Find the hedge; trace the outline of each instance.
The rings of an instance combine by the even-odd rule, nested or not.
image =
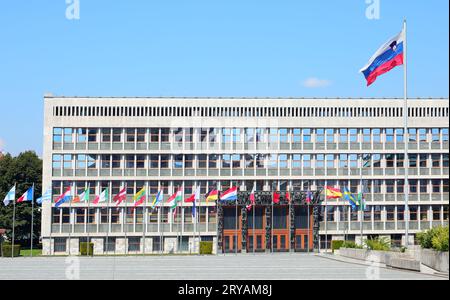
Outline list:
[[[84,242],[80,243],[80,255],[83,256],[93,256],[94,252],[94,243],[91,243]],[[89,244],[89,248],[88,246]]]
[[[449,228],[447,225],[446,227],[438,226],[426,231],[417,234],[417,238],[422,248],[429,249],[433,249],[439,251],[445,252],[449,251]]]
[[[200,254],[203,255],[209,255],[213,254],[213,242],[209,242],[204,241],[200,242]]]
[[[332,252],[334,253],[335,250],[339,250],[344,245],[345,241],[341,240],[333,240],[331,244]]]
[[[2,257],[12,257],[12,245],[8,244],[3,244],[2,247]],[[14,245],[14,253],[13,257],[19,257],[20,255],[21,246],[19,245]]]

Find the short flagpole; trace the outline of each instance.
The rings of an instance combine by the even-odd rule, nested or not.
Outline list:
[[[13,202],[13,218],[12,235],[12,245],[11,258],[14,258],[14,253],[15,235],[15,223],[16,205],[16,201],[15,196],[17,192],[16,187],[17,189],[17,184],[15,184],[15,189],[14,187],[15,192]]]
[[[34,196],[35,184],[33,183],[32,191],[32,195],[31,199],[32,203],[31,218],[31,226],[30,243],[30,256],[33,257],[33,233],[34,227],[33,229],[34,223]]]
[[[404,33],[404,112],[404,128],[405,150],[405,185],[404,189],[405,205],[405,210],[404,214],[405,222],[405,246],[408,247],[409,245],[409,178],[408,180],[409,172],[409,159],[408,155],[409,149],[409,143],[408,120],[409,115],[408,108],[408,94],[407,89],[408,85],[407,76],[408,75],[407,70],[407,22],[405,18],[403,27]]]

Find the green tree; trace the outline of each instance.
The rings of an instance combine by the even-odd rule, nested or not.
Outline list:
[[[35,199],[41,196],[42,184],[42,160],[32,151],[28,151],[20,154],[16,157],[7,154],[0,159],[0,228],[6,229],[7,237],[10,241],[12,237],[13,209],[13,203],[6,207],[3,204],[3,199],[13,185],[16,184],[16,199],[22,195],[30,187],[35,183]],[[29,201],[24,203],[18,203],[16,206],[15,242],[26,247],[30,244],[31,214],[32,207]],[[41,214],[40,209],[35,203],[34,216],[34,230],[33,239],[35,244],[40,236],[41,222],[40,218]]]

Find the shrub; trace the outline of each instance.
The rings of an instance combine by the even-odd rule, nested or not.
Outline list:
[[[422,248],[427,249],[433,249],[439,251],[449,251],[449,227],[438,226],[426,231],[417,234],[417,238],[419,243]]]
[[[80,243],[80,255],[83,256],[93,256],[94,250],[94,244],[92,243],[91,243],[84,242]]]
[[[2,246],[2,257],[19,257],[20,255],[21,246],[19,245],[14,245],[14,251],[12,245],[7,243],[4,243]]]
[[[434,250],[445,252],[449,251],[449,227],[438,227],[440,228],[436,228],[435,233],[432,239],[432,246]]]
[[[209,242],[204,241],[200,242],[200,254],[203,255],[211,255],[213,252],[213,242]]]
[[[345,242],[346,241],[340,240],[333,240],[331,244],[332,252],[334,253],[335,250],[338,250],[343,247],[343,246]]]
[[[356,249],[362,249],[362,247],[358,245],[354,242],[350,241],[345,241],[342,246],[341,248]]]
[[[364,242],[366,246],[369,250],[380,251],[389,251],[391,247],[390,242],[387,238],[384,237],[382,238],[368,239]]]

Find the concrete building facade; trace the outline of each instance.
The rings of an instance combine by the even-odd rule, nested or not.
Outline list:
[[[371,236],[388,236],[395,245],[405,244],[405,213],[404,209],[405,169],[409,174],[411,243],[416,233],[434,226],[448,224],[449,192],[448,188],[449,162],[448,151],[449,99],[410,99],[409,104],[409,130],[403,131],[403,99],[397,99],[171,98],[58,97],[49,95],[44,98],[45,106],[43,188],[51,187],[54,200],[71,186],[74,197],[88,188],[91,201],[75,203],[70,201],[57,208],[54,203],[44,203],[42,213],[43,254],[78,254],[80,242],[91,240],[96,254],[130,254],[172,252],[195,253],[199,248],[199,241],[213,241],[215,251],[242,251],[231,238],[227,245],[217,243],[218,214],[216,204],[204,202],[204,194],[216,186],[223,191],[232,186],[238,186],[241,191],[251,191],[254,186],[257,191],[316,191],[326,186],[347,187],[354,193],[364,192],[368,207],[363,213],[353,209],[344,199],[323,201],[320,219],[320,247],[325,248],[331,240],[344,238],[359,241],[362,223],[364,239]],[[152,198],[162,189],[166,201],[179,187],[185,196],[192,194],[197,186],[201,188],[202,199],[194,219],[191,204],[183,202],[174,216],[165,200],[163,207],[152,210]],[[148,196],[142,205],[134,209],[132,196],[144,187]],[[289,250],[290,245],[283,234],[273,241],[276,250]],[[311,236],[298,236],[298,250],[310,249]],[[117,205],[112,199],[123,187],[127,188],[127,201]],[[108,201],[93,205],[92,200],[108,188]],[[264,241],[252,237],[248,245],[262,251]],[[224,216],[226,225],[236,221],[232,213]],[[409,155],[404,157],[404,143],[408,141]],[[283,227],[283,214],[274,220]],[[256,209],[259,218],[268,217]],[[261,222],[257,221],[254,226],[263,226]]]

